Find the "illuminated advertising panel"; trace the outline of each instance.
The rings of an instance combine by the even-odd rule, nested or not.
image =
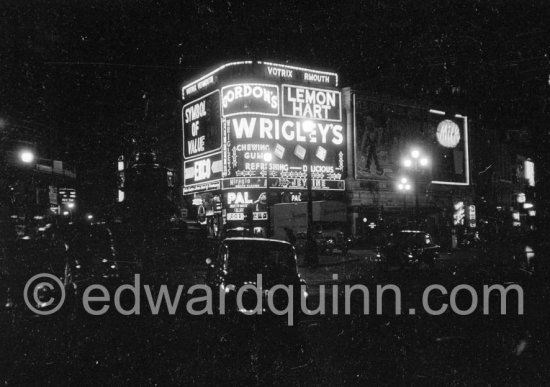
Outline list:
[[[283,104],[283,116],[286,117],[321,120],[335,122],[342,122],[341,111],[341,95],[338,91],[290,85],[282,85],[282,91],[284,99]]]
[[[311,168],[312,186],[314,190],[343,190],[346,170],[346,131],[343,123],[341,93],[334,88],[338,86],[338,74],[330,72],[259,61],[229,62],[182,86],[182,98],[187,101],[182,110],[184,141],[184,194],[219,188],[224,190],[243,189],[266,189],[268,173],[270,188],[307,189],[308,168]],[[265,153],[271,153],[273,159],[267,164],[264,160]]]
[[[339,91],[307,88],[296,86],[282,85],[282,106],[288,110],[288,117],[264,115],[268,101],[275,102],[276,98],[268,98],[262,99],[264,106],[262,112],[250,113],[241,106],[240,110],[231,109],[229,118],[224,115],[223,122],[225,137],[223,141],[226,146],[224,158],[224,175],[233,178],[242,178],[251,183],[249,187],[257,186],[258,181],[252,179],[260,177],[265,181],[269,169],[271,188],[286,188],[303,189],[307,188],[307,167],[311,164],[313,188],[317,190],[343,190],[345,174],[345,135],[341,117],[341,96]],[[269,164],[264,161],[265,153],[271,153],[273,158]],[[224,88],[222,100],[226,98],[227,94],[233,88]],[[264,85],[268,91],[277,85]],[[248,85],[240,84],[242,91]],[[269,106],[275,109],[274,104]]]
[[[184,158],[187,159],[196,157],[219,150],[221,146],[220,96],[220,92],[216,90],[183,106],[182,112],[184,147]]]
[[[194,193],[212,191],[219,190],[221,186],[219,180],[214,181],[210,182],[196,184],[185,186],[183,188],[183,194],[187,194]]]
[[[245,220],[245,210],[250,204],[252,207],[252,212],[253,220],[258,221],[267,220],[267,204],[265,191],[259,190],[240,190],[236,191],[230,190],[232,191],[226,191],[224,195],[226,201],[225,206],[227,210],[227,221],[240,221]]]
[[[455,185],[469,185],[468,118],[460,115],[449,115],[444,112],[371,99],[360,95],[356,95],[354,111],[354,153],[355,177],[360,180],[383,181],[394,181],[401,175],[410,175],[419,172],[422,179],[434,184]],[[423,166],[420,162],[415,172],[414,159],[411,155],[412,150],[418,150],[425,161]],[[407,166],[406,159],[411,160]]]
[[[279,113],[279,90],[277,85],[250,83],[244,83],[222,87],[222,113],[224,117],[246,114],[254,114],[272,116],[277,116]]]
[[[220,179],[222,176],[222,167],[221,152],[197,158],[184,162],[184,185],[186,186],[201,183],[211,182],[211,181]]]
[[[210,91],[219,84],[223,84],[232,79],[245,77],[251,79],[253,78],[272,81],[278,83],[285,82],[289,82],[321,87],[338,87],[339,83],[338,74],[331,72],[284,64],[280,64],[264,61],[238,61],[234,62],[229,62],[217,67],[198,78],[183,85],[181,89],[183,100],[189,100],[202,93]]]

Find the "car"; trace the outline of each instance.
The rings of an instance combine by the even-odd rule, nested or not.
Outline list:
[[[238,304],[236,297],[241,286],[248,285],[256,286],[261,291],[261,300],[263,307],[261,311],[262,315],[274,316],[268,308],[268,292],[274,285],[293,286],[293,294],[292,305],[295,319],[301,313],[301,297],[307,295],[307,287],[305,282],[300,276],[297,270],[297,261],[295,248],[288,242],[280,240],[248,237],[232,237],[225,239],[221,242],[216,257],[205,259],[208,266],[206,282],[213,290],[213,294],[218,294],[214,289],[223,288],[226,294],[226,309],[229,314],[249,314],[257,307],[259,295],[255,292],[247,291],[243,293],[241,309]],[[279,310],[284,310],[288,304],[288,298],[284,291],[277,291],[273,296],[273,304]],[[261,274],[261,285],[257,282]]]
[[[330,255],[338,251],[343,254],[347,253],[351,244],[351,238],[346,237],[344,233],[340,231],[317,231],[314,235],[317,246],[318,252],[322,254]],[[300,255],[305,253],[307,241],[307,233],[303,232],[299,232],[296,236],[296,240],[295,247],[298,254]]]
[[[249,228],[241,227],[237,227],[235,228],[227,229],[226,232],[226,236],[227,238],[232,237],[246,237],[250,235],[250,230]]]
[[[418,230],[401,230],[390,235],[387,243],[378,249],[377,257],[381,258],[391,265],[397,265],[402,267],[407,266],[419,266],[424,264],[430,267],[434,267],[436,261],[439,257],[440,250],[440,246],[434,243],[430,234],[426,232]]]
[[[132,265],[132,269],[128,270],[119,260],[117,254],[117,250],[115,247],[115,238],[112,231],[108,226],[101,224],[93,224],[91,225],[75,225],[68,231],[66,239],[68,247],[68,255],[71,266],[72,281],[74,285],[79,291],[89,285],[95,283],[100,283],[112,281],[117,281],[124,271],[132,272],[136,265]]]
[[[323,234],[325,242],[324,243],[324,249],[327,254],[333,254],[337,250],[343,254],[347,254],[349,247],[351,243],[351,238],[346,237],[342,231],[334,230],[336,231],[324,231]]]
[[[54,276],[64,289],[66,294],[70,294],[72,290],[70,268],[66,252],[66,246],[60,238],[54,236],[50,238],[37,238],[25,237],[14,241],[6,251],[0,272],[0,294],[2,306],[8,310],[23,310],[30,313],[30,308],[25,307],[24,292],[26,284],[35,285],[33,297],[31,292],[27,294],[29,302],[31,302],[34,309],[32,312],[43,310],[47,310],[49,305],[48,301],[52,298],[59,299],[61,290],[48,284],[49,279],[43,282],[36,281],[32,283],[28,282],[34,276],[45,274]]]

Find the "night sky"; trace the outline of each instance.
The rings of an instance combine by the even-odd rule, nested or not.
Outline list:
[[[392,93],[398,97],[429,100],[440,106],[453,106],[486,125],[525,128],[544,142],[548,136],[547,124],[550,64],[550,7],[548,1],[280,1],[155,1],[145,0],[57,1],[4,1],[0,9],[0,113],[2,125],[21,125],[42,130],[56,128],[55,154],[78,165],[89,180],[106,178],[118,154],[131,148],[132,141],[180,141],[180,86],[195,75],[222,62],[238,59],[261,59],[307,66],[339,72],[343,86],[353,85],[362,89]]]

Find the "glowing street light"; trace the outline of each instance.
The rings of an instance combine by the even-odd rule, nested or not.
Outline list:
[[[397,183],[397,188],[402,194],[403,192],[403,208],[407,207],[406,206],[406,196],[407,192],[411,190],[411,185],[409,182],[407,177],[400,177],[398,185]]]
[[[411,184],[409,183],[408,178],[404,177],[402,177],[401,176],[400,181],[397,185],[397,189],[400,191],[410,191],[412,188]]]
[[[420,170],[422,166],[423,168],[428,167],[430,163],[430,159],[425,155],[417,148],[413,148],[410,152],[410,157],[405,157],[402,162],[404,167],[412,170],[416,172]]]
[[[35,156],[33,152],[29,150],[22,150],[19,154],[21,161],[27,164],[29,164],[33,162],[35,158]]]
[[[429,168],[430,161],[429,157],[423,154],[421,150],[417,148],[412,148],[409,153],[409,157],[403,158],[403,166],[415,174],[414,180],[418,182],[418,175],[421,170]],[[419,208],[418,199],[418,188],[415,192],[415,216],[418,216],[418,206]]]

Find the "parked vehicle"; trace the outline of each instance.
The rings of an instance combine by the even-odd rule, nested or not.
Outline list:
[[[16,241],[6,250],[0,271],[0,299],[2,307],[30,313],[30,309],[25,306],[24,293],[26,284],[32,277],[45,273],[55,276],[65,289],[65,294],[69,295],[72,289],[70,265],[66,253],[66,246],[60,238],[52,237],[51,239],[43,238],[23,238]],[[28,300],[36,310],[49,310],[49,299],[59,299],[61,290],[54,285],[47,284],[43,275],[40,280],[30,284],[34,287],[34,293],[27,291]]]
[[[246,237],[250,236],[250,230],[249,228],[241,227],[235,227],[237,228],[233,228],[226,230],[226,238],[235,237]]]
[[[351,238],[345,236],[343,232],[335,230],[336,231],[319,231],[315,233],[315,241],[316,241],[319,254],[330,255],[339,252],[346,255],[351,245]],[[296,241],[295,246],[298,254],[304,254],[307,240],[307,234],[303,232],[296,234]]]
[[[260,238],[236,237],[223,240],[215,257],[206,260],[208,267],[207,277],[206,281],[213,289],[224,288],[226,293],[226,311],[234,313],[248,314],[258,307],[258,297],[260,297],[263,307],[261,314],[271,315],[267,306],[268,291],[275,285],[294,286],[292,305],[295,317],[301,313],[300,301],[301,293],[301,285],[306,285],[305,281],[298,275],[296,253],[294,247],[286,241]],[[260,286],[257,275],[261,275],[261,284],[260,295],[248,290],[243,293],[241,309],[235,299],[240,288],[245,285]],[[279,291],[273,294],[273,304],[279,310],[283,310],[287,307],[289,300],[284,291]]]
[[[114,237],[111,231],[107,226],[101,224],[93,225],[81,225],[73,227],[67,239],[68,249],[67,253],[72,275],[71,279],[78,291],[81,291],[89,285],[95,283],[101,283],[110,280],[118,279],[122,270],[126,273],[125,277],[130,278],[135,270],[136,264],[125,261],[125,265],[119,262]],[[126,267],[131,264],[130,268]]]
[[[409,266],[418,266],[424,263],[430,267],[434,266],[437,259],[439,258],[440,246],[434,243],[432,237],[426,232],[415,230],[402,230],[391,234],[387,243],[378,249],[378,255],[390,265]]]
[[[334,230],[336,231],[324,231],[323,234],[325,236],[326,244],[327,245],[326,250],[328,254],[332,254],[337,251],[341,252],[343,254],[347,254],[351,243],[351,238],[347,237],[342,231]]]

